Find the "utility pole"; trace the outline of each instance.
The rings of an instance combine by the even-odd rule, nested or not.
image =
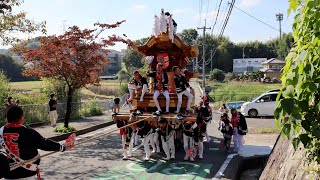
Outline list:
[[[276,13],[276,18],[278,22],[279,20],[279,25],[280,37],[279,35],[281,41],[281,33],[282,35],[281,30],[281,22],[283,19],[283,14],[282,13],[278,13],[277,15]]]
[[[196,57],[195,60],[195,72],[198,72],[198,66],[199,68],[198,61],[198,57]]]
[[[210,30],[211,30],[211,27],[207,28],[206,25],[206,18],[205,20],[205,25],[202,27],[201,28],[197,27],[198,30],[202,29],[203,31],[203,45],[202,64],[203,64],[202,67],[203,65],[202,69],[203,67],[202,72],[203,80],[202,84],[204,91],[205,89],[205,43],[206,45],[205,41],[206,43],[205,33],[207,29]]]
[[[244,47],[243,48],[243,60],[245,58]]]
[[[210,61],[211,63],[211,70],[210,73],[213,69],[213,48],[211,51]]]

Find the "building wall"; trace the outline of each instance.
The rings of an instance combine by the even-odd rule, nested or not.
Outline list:
[[[280,79],[281,72],[267,72],[265,73],[266,77],[267,77]]]
[[[270,69],[279,70],[283,68],[285,64],[265,64],[264,63],[263,68]]]
[[[262,68],[262,62],[267,60],[267,58],[246,58],[242,59],[233,59],[233,71],[234,73],[243,74],[245,72],[251,72],[256,71]]]
[[[121,60],[122,56],[121,56],[120,52],[115,51],[111,51],[108,55],[108,58],[110,62],[109,62],[108,66],[105,66],[104,69],[103,75],[114,75],[119,71],[121,70]]]

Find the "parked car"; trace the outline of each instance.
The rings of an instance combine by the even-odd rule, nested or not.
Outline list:
[[[279,89],[272,89],[270,90],[265,93],[275,92],[279,92],[281,90]]]
[[[235,102],[227,102],[226,105],[229,109],[233,109],[232,108],[239,110],[237,111],[240,111],[242,104],[246,102],[243,101],[239,101]]]
[[[276,108],[276,101],[279,91],[274,91],[276,92],[271,92],[265,93],[256,98],[250,102],[243,103],[241,107],[241,113],[246,116],[252,117],[263,116],[274,116],[274,112]]]

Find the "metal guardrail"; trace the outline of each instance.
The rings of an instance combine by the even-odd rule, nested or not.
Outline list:
[[[26,122],[27,125],[38,124],[46,124],[50,123],[48,113],[49,115],[49,108],[48,104],[29,104],[27,105],[20,105],[24,112],[24,115]],[[77,102],[73,102],[72,105],[71,118],[76,118],[80,117],[80,112],[83,107],[89,103],[96,102],[98,103],[98,106],[103,108],[103,111],[111,111],[113,107],[110,107],[110,99],[106,100],[102,100],[98,101],[93,100],[87,101]],[[65,115],[66,111],[66,103],[58,103],[57,106],[57,111],[59,119],[63,119]],[[0,107],[1,111],[0,116],[0,125],[4,124],[6,120],[5,115],[5,107]],[[122,106],[126,99],[126,95],[120,97],[120,106]]]

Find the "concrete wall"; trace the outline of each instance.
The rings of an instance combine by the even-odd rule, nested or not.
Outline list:
[[[306,153],[301,146],[296,152],[291,143],[287,140],[280,137],[275,146],[269,158],[265,168],[260,177],[260,180],[300,180],[309,179],[311,180],[316,179],[320,179],[320,175],[311,176],[313,175],[306,171],[305,170],[308,163],[306,159]]]

